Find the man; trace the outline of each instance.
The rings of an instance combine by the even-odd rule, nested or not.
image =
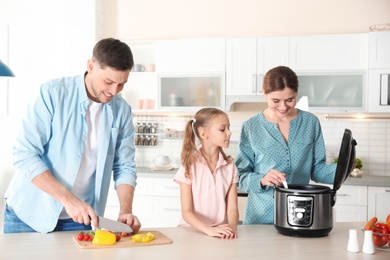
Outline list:
[[[87,62],[87,70],[84,75],[56,79],[43,84],[36,99],[30,105],[14,147],[14,165],[16,170],[5,196],[7,201],[4,219],[4,233],[25,232],[37,232],[47,233],[53,231],[78,230],[88,230],[92,228],[91,221],[97,227],[98,217],[103,215],[107,199],[111,176],[113,177],[120,204],[118,221],[128,224],[136,232],[140,229],[141,225],[137,217],[132,214],[132,202],[136,183],[134,133],[131,107],[117,94],[122,91],[134,64],[132,53],[127,44],[115,39],[109,38],[101,40],[94,46],[92,58]]]

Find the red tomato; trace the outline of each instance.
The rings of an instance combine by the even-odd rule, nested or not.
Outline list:
[[[375,226],[370,229],[374,232],[373,237],[373,241],[375,246],[380,247],[385,246],[389,239],[389,234],[390,232],[388,227],[387,224],[379,222],[375,224]]]
[[[375,224],[375,228],[382,230],[387,230],[388,232],[388,228],[387,224],[380,222],[379,222]]]
[[[373,242],[375,246],[380,247],[385,246],[388,241],[388,239],[386,235],[382,235],[374,234],[373,237]]]
[[[89,234],[85,234],[84,237],[84,241],[89,241],[90,239],[90,235]]]
[[[114,234],[116,235],[116,239],[117,243],[121,238],[121,235],[119,234]]]
[[[79,241],[83,241],[84,239],[84,234],[80,233],[81,234],[78,234],[77,238]]]

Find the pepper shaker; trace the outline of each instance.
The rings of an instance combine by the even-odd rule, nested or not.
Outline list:
[[[365,230],[364,233],[364,240],[363,245],[362,252],[366,254],[374,254],[375,252],[373,241],[373,231],[371,230]]]
[[[350,229],[349,232],[349,238],[348,242],[347,251],[355,253],[359,252],[359,247],[357,234],[357,230],[355,229]]]

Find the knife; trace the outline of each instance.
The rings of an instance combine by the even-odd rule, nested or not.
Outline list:
[[[131,227],[126,224],[106,218],[98,216],[99,225],[98,226],[99,228],[103,228],[109,230],[113,232],[123,232],[132,233],[133,231]]]

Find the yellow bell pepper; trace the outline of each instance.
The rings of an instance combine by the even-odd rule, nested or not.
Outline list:
[[[145,234],[137,234],[132,236],[132,242],[149,242],[155,239],[155,235],[153,233],[149,232]]]
[[[105,230],[97,229],[95,233],[95,235],[92,241],[93,244],[96,245],[112,245],[116,243],[116,238],[115,234]]]

